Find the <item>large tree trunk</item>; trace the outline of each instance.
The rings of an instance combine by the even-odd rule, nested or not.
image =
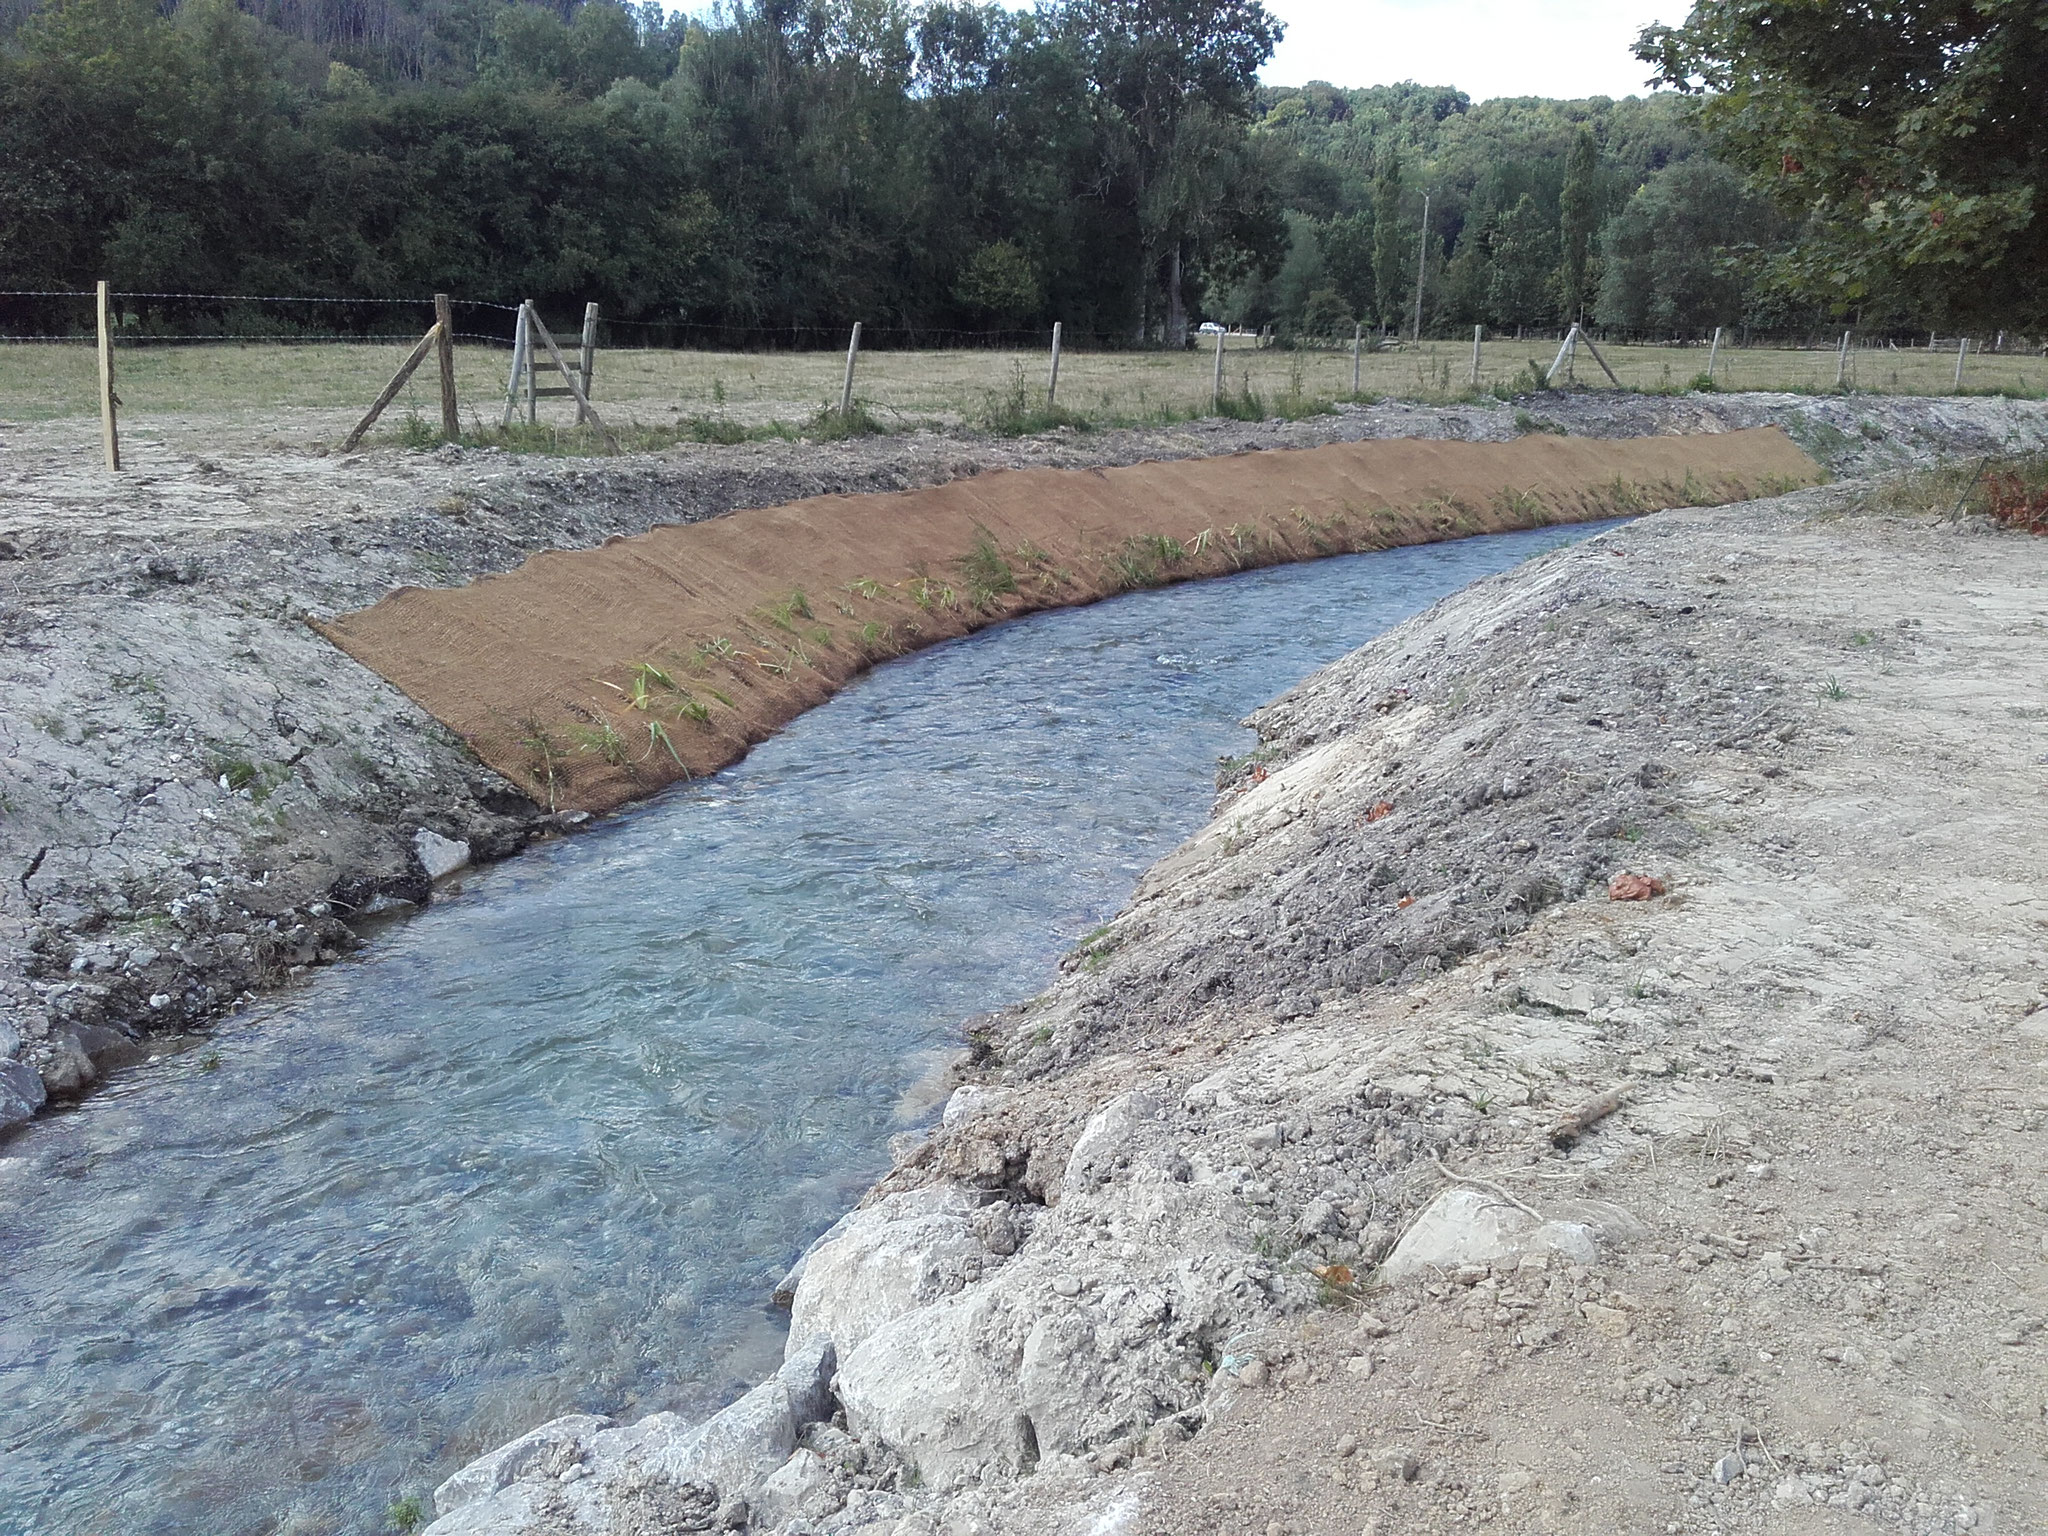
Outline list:
[[[1176,349],[1185,349],[1188,338],[1188,323],[1182,295],[1182,244],[1177,238],[1171,249],[1167,265],[1167,279],[1165,339],[1169,346]]]

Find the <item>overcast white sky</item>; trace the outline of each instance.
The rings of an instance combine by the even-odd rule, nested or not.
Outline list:
[[[1296,85],[1317,79],[1352,88],[1408,80],[1463,89],[1476,100],[1505,95],[1567,97],[1644,94],[1647,69],[1629,50],[1640,28],[1655,21],[1679,22],[1690,12],[1690,0],[1266,0],[1268,9],[1287,24],[1287,35],[1262,78],[1273,85]]]

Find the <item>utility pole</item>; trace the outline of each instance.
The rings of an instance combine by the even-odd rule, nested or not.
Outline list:
[[[1430,194],[1425,190],[1423,205],[1421,228],[1418,241],[1418,267],[1413,341],[1419,347],[1423,315],[1428,225],[1430,206]]]

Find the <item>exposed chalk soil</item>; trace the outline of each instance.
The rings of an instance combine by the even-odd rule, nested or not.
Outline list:
[[[360,607],[401,585],[452,584],[511,568],[542,548],[587,548],[614,536],[828,492],[903,489],[996,467],[1107,464],[1401,435],[1506,440],[1527,429],[1626,435],[1780,423],[1836,473],[1855,474],[2039,439],[2040,409],[2005,401],[1551,394],[1508,405],[1429,408],[1389,403],[1298,423],[1196,423],[1174,429],[1009,441],[927,434],[841,443],[705,448],[599,463],[443,451],[324,458],[233,450],[205,458],[155,450],[138,473],[116,477],[87,468],[47,428],[9,428],[0,449],[0,1129],[91,1085],[104,1070],[166,1048],[253,992],[286,983],[358,944],[364,921],[429,900],[435,873],[460,859],[499,858],[565,825],[473,758],[407,699],[316,637],[303,621]]]
[[[1124,913],[1080,945],[1045,995],[981,1020],[941,1126],[899,1145],[894,1171],[792,1273],[790,1366],[706,1425],[562,1420],[470,1467],[438,1494],[435,1532],[750,1529],[796,1533],[1264,1533],[2024,1531],[2048,1527],[2048,804],[2048,542],[1948,518],[1947,496],[1910,483],[1844,484],[1735,508],[1667,511],[1477,584],[1311,678],[1254,717],[1262,748],[1223,769],[1214,821],[1146,876]]]

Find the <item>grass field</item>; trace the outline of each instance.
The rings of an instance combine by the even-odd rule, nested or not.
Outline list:
[[[155,417],[189,428],[202,419],[304,445],[336,442],[404,357],[406,344],[247,344],[127,347],[116,354],[123,423],[144,430]],[[839,394],[844,356],[836,353],[732,353],[622,350],[599,353],[594,400],[609,422],[634,444],[804,430]],[[1043,414],[1046,354],[978,351],[864,353],[855,386],[867,420],[883,430],[963,423],[1016,431],[1058,424]],[[1058,405],[1077,426],[1159,422],[1209,413],[1215,359],[1207,349],[1184,353],[1067,353],[1062,360]],[[1301,415],[1353,394],[1349,350],[1258,349],[1249,338],[1230,338],[1225,355],[1226,412],[1238,416]],[[94,354],[89,346],[24,345],[0,350],[0,422],[90,417],[97,411]],[[1361,393],[1438,402],[1473,393],[1471,345],[1444,341],[1364,354],[1359,381]],[[1722,389],[1822,391],[1834,388],[1835,352],[1723,348],[1715,376]],[[1954,352],[1886,348],[1853,351],[1848,382],[1856,390],[1909,394],[1953,393]],[[458,387],[465,427],[490,437],[502,416],[508,352],[469,344],[457,348]],[[1626,388],[1654,391],[1684,390],[1706,366],[1704,347],[1603,347]],[[1557,352],[1555,341],[1492,341],[1482,348],[1478,390],[1505,395],[1530,389]],[[2048,395],[2048,360],[2038,355],[1985,354],[1967,360],[1965,391]],[[438,427],[438,393],[429,362],[388,410],[375,436],[388,443]],[[1609,387],[1597,364],[1581,349],[1575,371],[1579,386]],[[561,398],[539,404],[542,424],[572,422],[572,403]]]

